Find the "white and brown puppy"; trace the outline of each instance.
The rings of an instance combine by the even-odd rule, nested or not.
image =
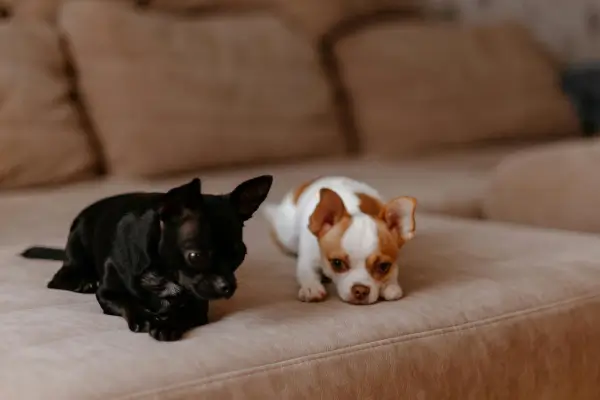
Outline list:
[[[376,190],[365,184],[346,177],[323,177],[307,183],[288,193],[280,204],[265,204],[263,210],[271,226],[274,239],[283,250],[297,256],[297,279],[300,286],[298,296],[301,301],[322,301],[327,293],[321,281],[321,275],[330,278],[335,285],[339,296],[342,300],[354,304],[370,304],[376,302],[380,297],[386,300],[396,300],[402,297],[402,290],[399,285],[397,259],[400,248],[414,236],[416,199],[404,196],[384,202]]]

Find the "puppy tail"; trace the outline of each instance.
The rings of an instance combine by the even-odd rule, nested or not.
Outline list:
[[[269,224],[274,225],[278,213],[279,205],[271,203],[266,203],[261,208],[263,216],[264,216]]]
[[[64,250],[59,248],[46,247],[42,246],[34,246],[26,249],[20,255],[25,258],[30,259],[36,259],[56,261],[65,261],[66,257],[66,254]]]
[[[298,249],[298,235],[295,228],[296,212],[295,206],[287,196],[280,204],[265,204],[263,210],[263,214],[271,227],[271,236],[279,248],[285,253],[292,256],[296,256]]]

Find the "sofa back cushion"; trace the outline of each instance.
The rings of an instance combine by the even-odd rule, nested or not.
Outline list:
[[[578,132],[577,120],[571,107],[559,88],[557,68],[523,28],[510,24],[469,27],[440,22],[400,21],[381,24],[367,28],[341,39],[335,49],[341,70],[341,75],[353,104],[359,140],[367,152],[391,155],[411,154],[449,145],[469,144],[484,140],[545,138],[573,135]]]
[[[11,21],[0,24],[0,189],[61,183],[89,176],[93,173],[97,164],[97,157],[90,144],[89,138],[83,130],[80,118],[70,98],[70,83],[67,77],[65,62],[61,50],[58,36],[54,30],[42,24],[32,24]]]
[[[344,139],[337,128],[330,91],[313,47],[275,18],[262,13],[224,14],[181,17],[175,14],[135,9],[131,4],[81,0],[68,3],[62,9],[59,25],[66,35],[71,53],[77,66],[81,92],[105,155],[109,172],[119,175],[155,176],[205,167],[343,153],[345,146]]]

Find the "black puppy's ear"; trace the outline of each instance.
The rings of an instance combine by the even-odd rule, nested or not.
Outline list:
[[[200,178],[194,178],[193,180],[181,186],[170,189],[164,196],[159,212],[161,220],[165,220],[175,215],[178,215],[182,213],[184,208],[185,209],[199,210],[202,204],[201,183]]]
[[[262,175],[243,182],[234,189],[231,194],[231,200],[239,215],[243,221],[250,219],[266,198],[272,185],[273,179],[272,175]]]

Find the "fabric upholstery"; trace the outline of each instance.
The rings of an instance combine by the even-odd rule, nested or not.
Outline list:
[[[66,73],[66,68],[57,33],[45,25],[10,21],[0,25],[0,96],[2,103],[0,109],[0,189],[14,188],[62,183],[87,177],[94,173],[97,156],[93,151],[87,133],[83,129],[79,115],[70,97],[72,88]]]
[[[600,233],[600,215],[597,208],[600,203],[600,188],[598,184],[598,172],[600,168],[600,141],[596,139],[581,139],[581,140],[539,147],[520,151],[504,159],[490,175],[490,181],[483,196],[483,213],[486,218],[535,226],[589,232]]]
[[[322,304],[305,304],[295,300],[294,261],[280,254],[269,238],[265,221],[259,217],[248,222],[245,235],[250,254],[239,272],[240,289],[232,300],[213,303],[210,324],[193,331],[182,342],[159,344],[145,334],[130,333],[122,319],[103,315],[93,296],[45,289],[44,285],[58,267],[57,263],[19,259],[16,254],[33,240],[30,236],[17,243],[0,245],[0,371],[0,398],[30,400],[47,398],[48,394],[61,399],[181,399],[206,398],[224,399],[389,398],[468,398],[591,399],[596,397],[600,377],[598,336],[600,332],[600,251],[593,237],[433,217],[418,213],[416,238],[403,248],[400,281],[407,295],[401,301],[358,307],[341,303],[332,295]],[[37,195],[37,208],[16,207],[5,222],[22,231],[33,231],[38,226],[51,224],[56,232],[46,237],[43,243],[62,244],[68,211],[75,212],[75,202],[52,203],[53,196]],[[32,218],[32,224],[17,223],[25,214]]]
[[[153,176],[201,168],[262,161],[287,159],[328,154],[334,155],[345,152],[345,142],[337,127],[328,85],[321,71],[317,55],[309,43],[269,14],[235,15],[228,14],[186,19],[163,13],[134,10],[130,5],[97,1],[79,1],[65,5],[61,18],[61,26],[68,36],[70,49],[77,65],[83,100],[87,107],[112,174],[134,176]]]
[[[343,39],[336,47],[342,77],[352,101],[360,141],[365,151],[390,156],[396,156],[456,145],[488,140],[556,137],[574,135],[579,131],[577,119],[571,106],[559,87],[557,68],[534,43],[525,30],[514,24],[491,25],[471,28],[448,23],[406,23],[379,23]]]

